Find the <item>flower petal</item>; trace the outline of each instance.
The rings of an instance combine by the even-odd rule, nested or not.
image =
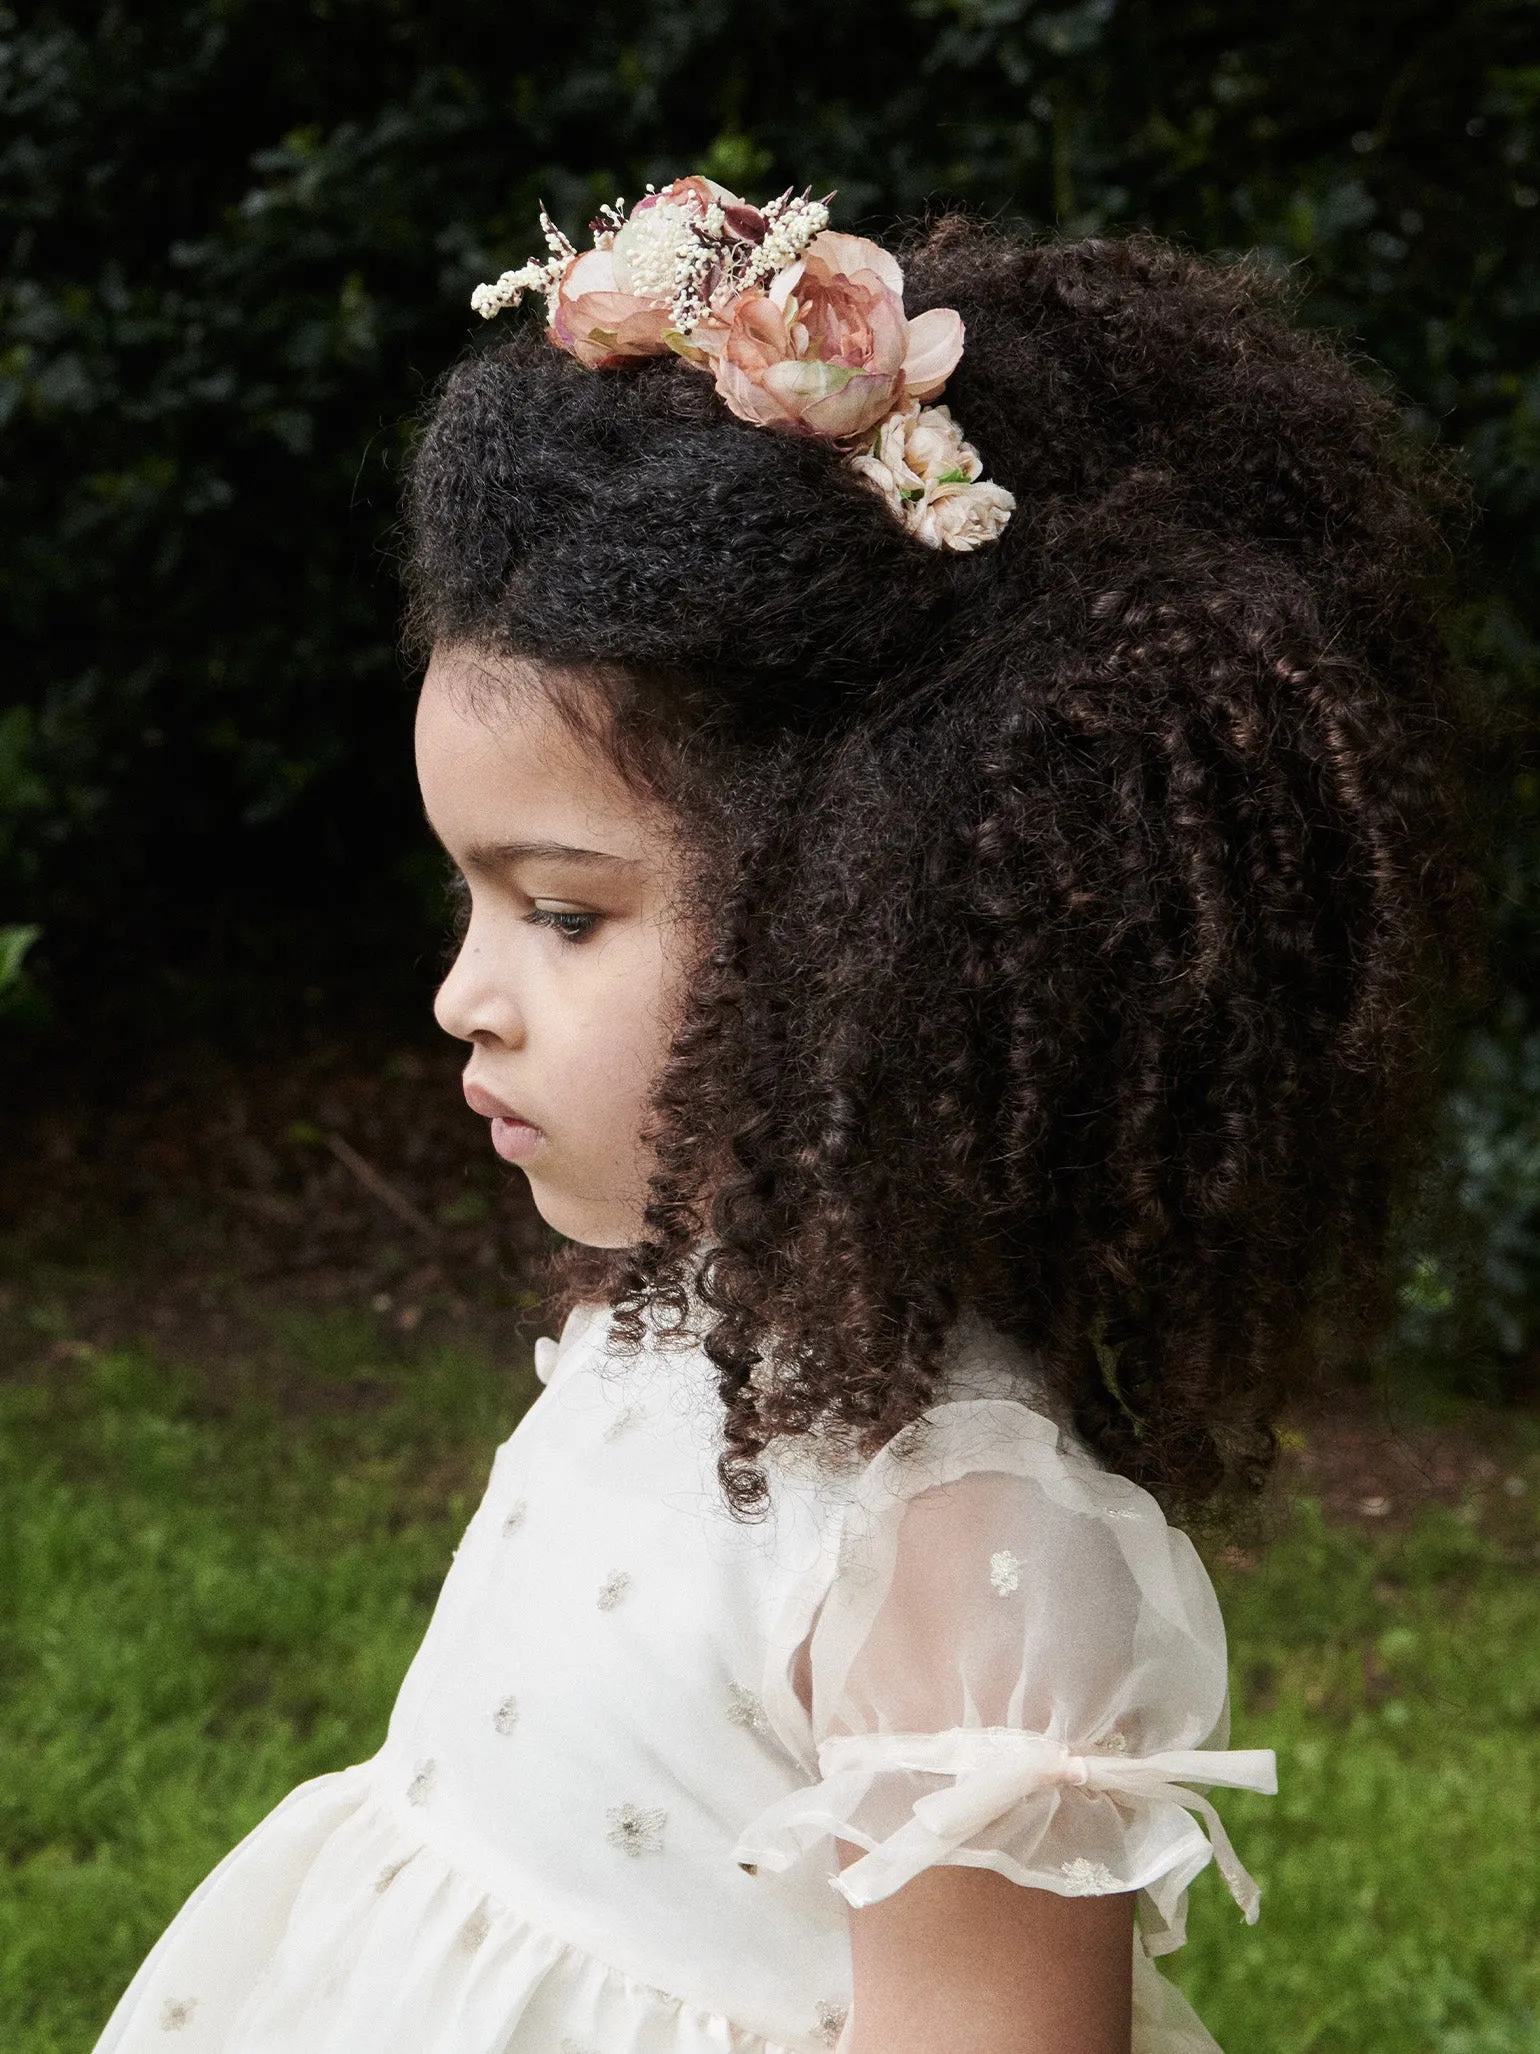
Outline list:
[[[851,467],[884,499],[895,517],[902,517],[904,501],[898,480],[891,469],[877,457],[868,453],[858,453],[850,458]]]
[[[904,370],[906,389],[913,396],[922,401],[934,398],[942,389],[961,356],[965,338],[965,325],[955,310],[940,308],[926,311],[908,322]]]
[[[757,245],[764,240],[769,228],[762,211],[746,203],[724,200],[722,204],[726,231],[732,239]]]
[[[755,377],[747,373],[727,356],[718,357],[715,369],[716,390],[733,414],[752,425],[783,428],[794,427],[795,421],[770,388]]]
[[[911,531],[928,547],[966,553],[997,539],[1015,511],[1015,496],[991,482],[973,482],[938,489],[918,510]]]
[[[790,358],[769,365],[763,372],[763,381],[789,409],[800,410],[807,405],[842,392],[860,375],[850,367],[813,358]]]
[[[781,308],[764,293],[743,293],[734,303],[722,353],[741,371],[752,376],[763,375],[767,368],[792,356],[793,346]]]
[[[825,229],[809,244],[805,255],[810,258],[816,257],[834,272],[852,276],[862,271],[872,271],[884,286],[902,301],[903,273],[896,260],[876,243],[864,238]]]
[[[559,287],[564,298],[572,299],[591,293],[612,293],[623,289],[617,281],[612,250],[594,249],[580,255],[566,268]]]
[[[906,323],[900,298],[887,288],[874,294],[868,317],[871,331],[871,346],[866,368],[877,373],[892,375],[905,371],[907,362],[907,339],[912,325]]]
[[[845,387],[806,399],[799,410],[807,431],[828,438],[839,439],[858,434],[873,427],[891,409],[897,377],[857,373],[850,375]]]
[[[658,194],[660,199],[688,205],[693,204],[703,210],[713,202],[724,206],[744,206],[744,202],[726,187],[702,174],[695,174],[674,180]]]
[[[767,289],[768,295],[777,306],[784,307],[804,276],[806,265],[801,259],[776,274]]]
[[[590,368],[612,368],[642,358],[666,353],[664,335],[670,319],[668,310],[624,292],[588,292],[571,299],[564,294],[558,300],[549,331],[552,339]]]
[[[616,330],[618,346],[630,357],[666,354],[667,349],[667,334],[672,317],[669,309],[650,305],[636,309],[623,319]]]

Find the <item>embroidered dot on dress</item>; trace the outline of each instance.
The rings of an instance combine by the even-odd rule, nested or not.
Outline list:
[[[992,1554],[990,1561],[990,1582],[998,1595],[1007,1596],[1017,1591],[1020,1584],[1021,1559],[1009,1550],[1001,1550]]]
[[[762,1702],[757,1695],[737,1683],[731,1683],[728,1689],[726,1716],[731,1723],[750,1731],[761,1732],[767,1729],[767,1721]]]
[[[185,2029],[192,2021],[197,2002],[195,1997],[177,2000],[168,2000],[163,2006],[159,2021],[161,2030],[168,2033]]]
[[[374,1887],[376,1895],[383,1895],[415,1857],[415,1852],[411,1855],[405,1856],[385,1866],[378,1875]]]
[[[512,1733],[518,1721],[519,1715],[519,1707],[517,1698],[510,1694],[500,1702],[493,1714],[492,1721],[495,1731],[506,1737]]]
[[[627,1803],[607,1811],[608,1830],[606,1836],[611,1845],[632,1856],[661,1851],[668,1814],[663,1809],[642,1807]]]
[[[632,1580],[629,1574],[623,1571],[614,1571],[605,1580],[596,1596],[596,1604],[600,1610],[609,1611],[617,1606],[630,1588]]]
[[[1078,1858],[1061,1864],[1061,1873],[1065,1880],[1064,1894],[1070,1896],[1085,1896],[1118,1891],[1123,1887],[1116,1876],[1106,1865],[1083,1858]]]
[[[817,2007],[814,2031],[814,2036],[831,2047],[836,2044],[844,2028],[847,2016],[846,2008],[824,2002]]]
[[[504,1519],[501,1530],[504,1538],[512,1537],[524,1523],[528,1508],[526,1500],[520,1499],[510,1507]]]
[[[624,1404],[603,1431],[602,1439],[607,1442],[614,1442],[641,1416],[637,1408],[629,1404]]]
[[[418,1762],[406,1794],[408,1803],[417,1806],[424,1804],[431,1792],[436,1776],[437,1766],[435,1761],[429,1759]]]

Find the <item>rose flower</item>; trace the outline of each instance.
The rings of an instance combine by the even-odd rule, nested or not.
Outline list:
[[[576,257],[559,280],[550,309],[548,338],[591,369],[612,370],[635,360],[666,353],[664,334],[670,319],[668,304],[627,291],[619,282],[614,250],[595,249]]]
[[[922,400],[938,395],[961,355],[965,329],[956,311],[937,308],[908,321],[903,311],[903,272],[889,253],[865,239],[825,230],[810,243],[803,259],[781,271],[767,290],[740,293],[715,328],[694,338],[713,359],[717,388],[732,412],[748,422],[821,438],[846,439],[873,428],[907,395]]]
[[[880,494],[909,531],[929,547],[965,552],[998,538],[1016,506],[1013,494],[981,477],[982,463],[975,448],[967,442],[947,407],[922,407],[913,395],[880,426],[871,448],[850,457],[852,467]]]
[[[611,369],[667,352],[677,257],[694,239],[694,223],[717,207],[727,234],[734,239],[754,239],[754,224],[763,234],[763,217],[713,181],[697,176],[677,181],[641,200],[621,227],[600,239],[602,243],[569,264],[557,284],[550,305],[548,338],[592,369]]]

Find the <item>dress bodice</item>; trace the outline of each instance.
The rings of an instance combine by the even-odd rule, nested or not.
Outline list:
[[[818,1773],[810,1726],[775,1650],[789,1597],[823,1558],[839,1513],[832,1491],[780,1490],[764,1523],[735,1522],[722,1500],[715,1474],[718,1407],[698,1353],[604,1363],[601,1320],[585,1346],[580,1330],[541,1356],[550,1382],[502,1451],[393,1715],[385,1753],[415,1822],[504,1900],[538,1906],[563,1933],[634,1975],[734,2018],[765,2038],[799,2043],[844,2008],[848,1970],[844,1907],[814,1864],[771,1883],[741,1868],[733,1850],[747,1822]]]

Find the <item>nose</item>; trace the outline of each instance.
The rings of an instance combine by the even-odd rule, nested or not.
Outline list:
[[[473,918],[457,956],[435,998],[434,1015],[441,1028],[452,1037],[483,1047],[515,1048],[524,1040],[524,1021],[509,978],[499,966],[500,953],[492,944],[492,939]]]

